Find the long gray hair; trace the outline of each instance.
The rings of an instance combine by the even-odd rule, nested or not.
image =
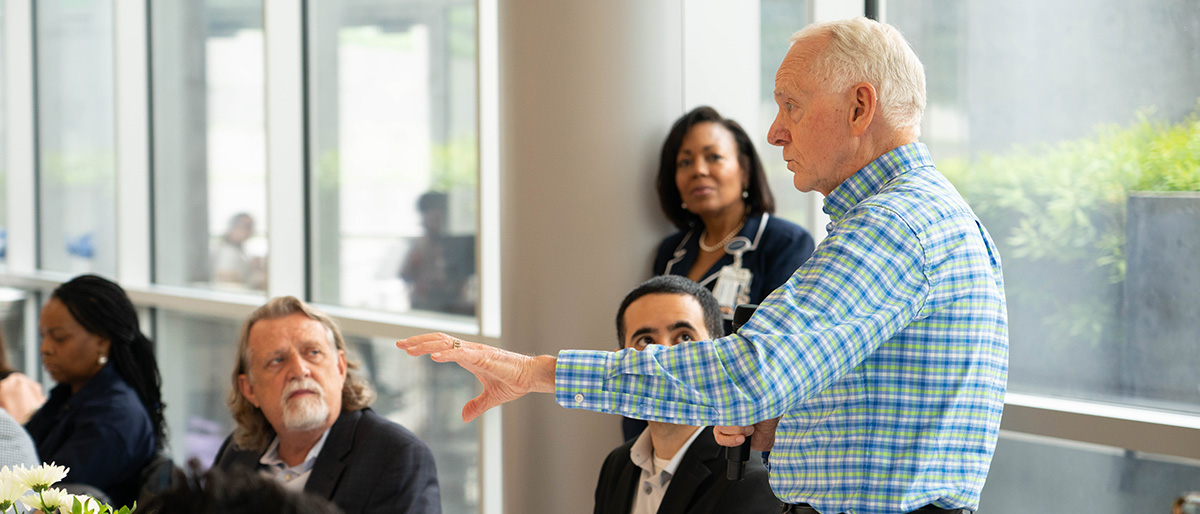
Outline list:
[[[250,366],[249,335],[253,325],[260,320],[280,318],[299,313],[322,324],[325,328],[330,341],[337,350],[346,351],[346,346],[343,337],[332,318],[304,302],[292,296],[275,297],[254,311],[244,323],[240,331],[236,362],[231,378],[233,387],[227,402],[237,425],[233,433],[234,442],[242,448],[260,451],[265,449],[276,433],[260,409],[252,404],[242,395],[238,384],[239,376],[247,373]],[[342,411],[353,411],[368,407],[375,398],[375,394],[367,381],[355,372],[359,367],[358,363],[347,357],[347,374],[342,391]]]

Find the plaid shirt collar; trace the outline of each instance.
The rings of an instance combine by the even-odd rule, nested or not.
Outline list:
[[[922,143],[916,142],[901,146],[882,155],[848,178],[825,198],[823,211],[830,216],[832,222],[837,223],[851,209],[863,200],[875,194],[888,182],[893,178],[916,168],[935,166],[926,146]]]

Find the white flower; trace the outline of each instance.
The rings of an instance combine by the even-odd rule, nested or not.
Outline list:
[[[81,513],[86,514],[99,514],[101,509],[99,501],[89,496],[83,495],[70,495],[71,498],[65,499],[64,510],[68,510],[73,509],[74,505],[73,501],[78,500],[82,507]]]
[[[39,493],[31,493],[24,496],[19,500],[28,508],[41,510],[45,513],[51,513],[58,509],[62,509],[69,510],[71,506],[70,501],[72,496],[63,489],[53,488],[49,488]]]
[[[23,466],[18,466],[10,469],[8,466],[3,466],[0,470],[0,512],[6,512],[28,489],[22,481],[17,476],[16,470],[24,470]]]
[[[69,468],[51,463],[28,469],[18,467],[15,471],[16,476],[20,480],[30,489],[36,492],[44,490],[51,485],[60,481],[68,475]]]
[[[7,477],[0,476],[0,511],[5,510],[6,506],[10,506],[22,496],[28,489],[25,484],[11,476]]]

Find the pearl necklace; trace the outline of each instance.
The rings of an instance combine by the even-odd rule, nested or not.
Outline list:
[[[718,243],[712,246],[706,245],[704,240],[708,230],[703,231],[698,240],[699,247],[706,252],[714,252],[721,249],[738,234],[743,227],[746,219],[744,217],[740,224],[729,233]]]

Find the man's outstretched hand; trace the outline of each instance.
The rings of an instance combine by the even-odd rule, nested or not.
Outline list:
[[[751,445],[751,450],[758,451],[770,451],[774,444],[775,434],[780,418],[774,418],[759,422],[751,426],[741,427],[730,427],[722,426],[714,427],[714,438],[719,445],[733,447],[741,445],[747,436],[752,436]]]
[[[473,342],[463,341],[441,333],[434,333],[417,336],[398,341],[395,345],[412,356],[428,355],[436,362],[454,362],[474,375],[483,386],[483,392],[465,405],[461,414],[465,422],[471,421],[492,407],[517,399],[531,392],[554,392],[554,386],[556,358],[551,356],[532,357]]]

